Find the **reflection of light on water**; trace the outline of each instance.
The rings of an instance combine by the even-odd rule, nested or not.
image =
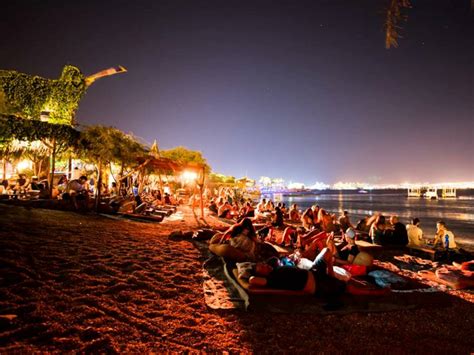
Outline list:
[[[454,213],[446,212],[442,214],[447,217],[445,218],[455,219],[457,220],[470,222],[474,221],[474,214],[462,213]]]

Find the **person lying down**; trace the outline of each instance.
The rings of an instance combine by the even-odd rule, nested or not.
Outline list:
[[[331,252],[328,248],[324,248],[317,256],[311,264],[308,269],[302,269],[295,266],[282,265],[277,258],[272,258],[266,262],[254,263],[243,263],[245,266],[241,268],[239,262],[237,265],[239,269],[239,277],[243,279],[248,279],[249,285],[256,287],[265,287],[273,289],[299,291],[321,297],[330,302],[337,301],[338,297],[344,293],[345,289],[345,282],[339,280],[334,276],[333,263],[333,256]]]

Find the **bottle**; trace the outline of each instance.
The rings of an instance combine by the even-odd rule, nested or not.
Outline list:
[[[449,236],[447,233],[444,238],[445,238],[444,243],[445,249],[449,249]]]

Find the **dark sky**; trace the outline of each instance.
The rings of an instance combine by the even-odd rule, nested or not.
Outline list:
[[[106,124],[133,133],[151,143],[155,138],[163,149],[179,145],[202,151],[215,171],[237,176],[248,175],[255,178],[264,175],[302,182],[366,181],[384,183],[411,181],[474,181],[474,12],[469,12],[469,0],[414,0],[398,49],[385,50],[383,25],[388,0],[266,1],[63,1],[16,1],[2,2],[0,9],[0,67],[55,78],[66,63],[77,65],[86,75],[120,63],[130,72],[99,81],[91,87],[81,103],[77,119],[82,124]]]

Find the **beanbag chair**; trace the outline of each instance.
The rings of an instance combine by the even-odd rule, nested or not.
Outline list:
[[[372,255],[366,252],[362,251],[356,255],[356,256],[353,261],[353,264],[357,265],[370,266],[373,264],[373,259],[374,259]]]
[[[367,271],[367,267],[364,265],[359,265],[349,264],[345,264],[347,265],[342,265],[342,268],[346,270],[353,276],[357,276],[366,275]]]

